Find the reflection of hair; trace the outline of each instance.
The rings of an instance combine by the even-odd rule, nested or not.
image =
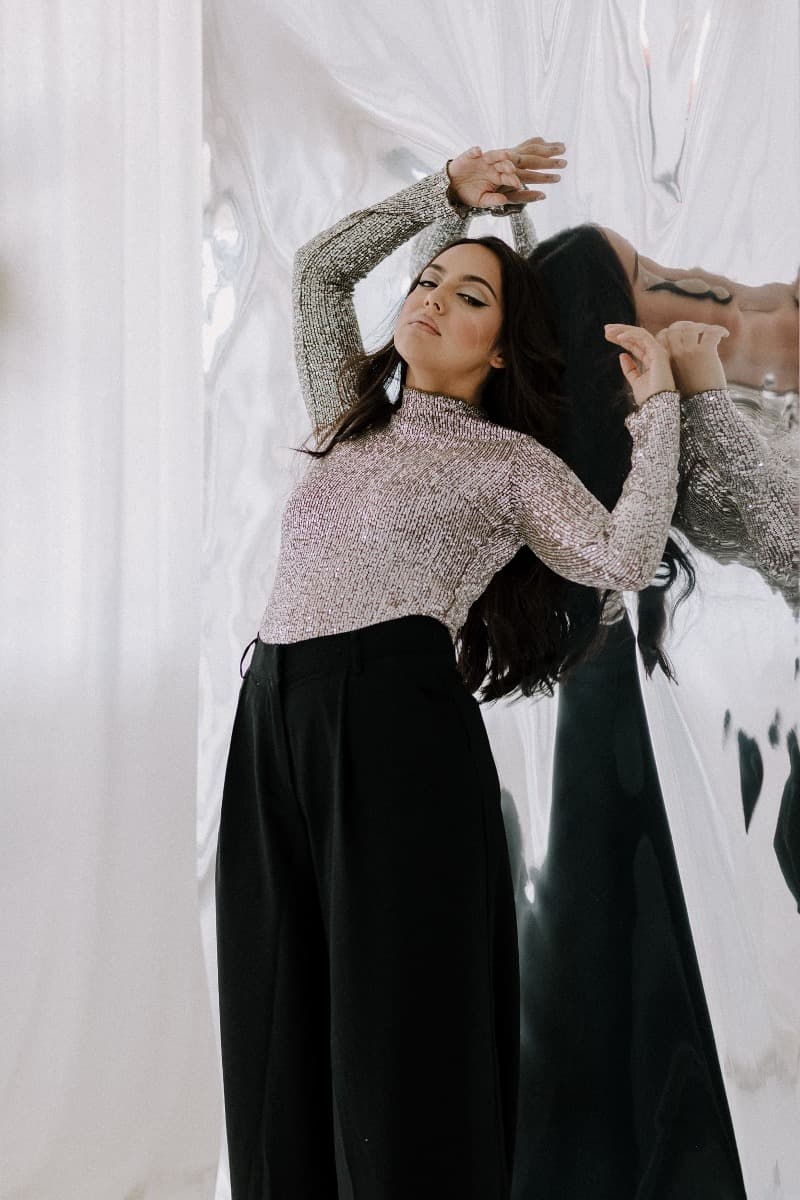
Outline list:
[[[594,589],[575,587],[549,569],[528,547],[524,547],[493,577],[483,594],[473,603],[457,640],[458,670],[473,693],[482,688],[482,699],[493,699],[518,689],[528,695],[538,690],[549,691],[566,670],[586,656],[600,629],[601,600]],[[497,255],[502,271],[503,320],[498,342],[504,356],[505,368],[491,370],[481,395],[481,404],[495,423],[531,435],[563,458],[560,433],[564,423],[564,403],[559,391],[561,364],[554,338],[548,303],[534,270],[501,239],[460,239],[450,245],[480,243]],[[373,353],[359,355],[344,365],[341,380],[349,382],[358,399],[324,434],[321,448],[306,452],[318,456],[328,453],[337,442],[389,423],[394,409],[387,396],[387,385],[399,369],[402,385],[406,366],[391,341]]]
[[[587,224],[566,230],[538,244],[529,259],[545,287],[552,305],[559,345],[565,364],[562,388],[569,398],[561,454],[585,485],[609,510],[615,505],[631,465],[631,440],[623,419],[634,406],[619,368],[619,349],[604,338],[604,323],[637,324],[635,304],[628,278],[612,246],[598,227]],[[691,560],[672,538],[667,539],[657,583],[638,593],[638,643],[648,675],[658,664],[669,677],[673,674],[661,644],[666,625],[665,591],[680,573],[685,579],[679,601],[692,591],[695,578]]]

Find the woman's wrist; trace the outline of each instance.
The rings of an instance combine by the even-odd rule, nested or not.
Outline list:
[[[688,373],[677,368],[675,372],[677,384],[682,397],[689,397],[703,392],[721,390],[727,388],[727,383],[724,371],[720,364],[718,369],[711,368]]]
[[[450,172],[450,167],[453,160],[449,158],[445,165],[445,171],[448,181],[448,185],[446,193],[446,198],[448,202],[462,217],[469,215],[469,206],[465,204],[460,198]]]
[[[473,216],[490,214],[496,216],[503,216],[522,211],[525,205],[521,203],[511,203],[489,206],[475,206],[464,200],[459,193],[458,186],[453,180],[450,168],[453,161],[452,157],[445,163],[445,171],[448,181],[446,196],[447,201],[460,218],[464,219]]]

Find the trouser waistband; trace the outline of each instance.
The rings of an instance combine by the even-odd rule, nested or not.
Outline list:
[[[280,675],[286,682],[310,675],[326,674],[348,668],[359,671],[364,662],[390,656],[433,658],[453,667],[455,663],[453,644],[447,627],[435,618],[422,615],[411,615],[350,631],[284,644],[266,643],[255,637],[245,650],[240,669],[250,645],[256,645],[248,670],[257,678]]]

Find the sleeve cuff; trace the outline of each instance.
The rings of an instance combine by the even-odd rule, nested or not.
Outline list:
[[[477,216],[491,215],[496,216],[504,216],[522,211],[525,206],[520,203],[510,203],[497,206],[469,206],[457,200],[450,181],[449,172],[451,159],[446,162],[444,171],[448,184],[446,198],[450,206],[462,220]]]
[[[633,434],[641,424],[646,427],[655,422],[657,424],[664,422],[670,424],[678,417],[680,397],[678,392],[673,390],[665,390],[653,394],[643,405],[638,407],[625,418],[626,427]]]

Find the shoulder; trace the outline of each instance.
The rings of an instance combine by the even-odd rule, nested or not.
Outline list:
[[[503,474],[507,499],[514,508],[522,496],[526,496],[534,489],[563,486],[569,473],[564,462],[533,435],[487,422],[481,449],[481,453],[486,461],[491,463]]]
[[[535,460],[545,461],[558,458],[557,456],[532,434],[497,424],[489,419],[481,423],[477,434],[483,443],[496,446],[498,453],[512,462],[526,463]]]

